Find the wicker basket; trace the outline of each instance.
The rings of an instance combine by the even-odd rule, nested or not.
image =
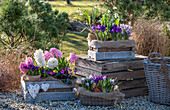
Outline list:
[[[149,99],[154,102],[157,103],[168,105],[170,105],[170,57],[163,57],[161,54],[157,53],[151,53],[148,57],[148,59],[144,59],[143,63],[144,65],[146,77],[147,82],[149,90]],[[151,58],[152,55],[157,55],[161,57],[159,58]]]

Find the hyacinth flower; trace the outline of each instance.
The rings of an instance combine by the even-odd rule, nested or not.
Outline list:
[[[57,57],[62,58],[63,57],[63,53],[59,50],[55,48],[51,48],[50,51],[53,55],[55,55],[56,58],[59,58]]]
[[[77,60],[78,56],[76,54],[72,53],[70,53],[70,55],[68,59],[69,60],[69,64],[71,64],[75,62]]]

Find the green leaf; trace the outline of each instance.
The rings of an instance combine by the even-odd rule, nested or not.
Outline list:
[[[91,27],[91,19],[87,11],[85,10],[84,12],[86,15],[87,16],[90,27]]]
[[[120,19],[118,17],[116,21],[115,20],[115,25],[119,25],[119,23]]]

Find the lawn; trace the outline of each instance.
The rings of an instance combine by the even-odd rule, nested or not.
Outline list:
[[[59,10],[60,14],[62,12],[66,12],[70,15],[74,14],[74,12],[75,14],[78,8],[81,9],[91,10],[95,5],[99,5],[103,4],[103,2],[94,0],[90,0],[92,1],[74,1],[70,2],[73,4],[71,5],[67,5],[66,1],[53,1],[49,2],[52,6],[54,11],[55,9]]]
[[[61,43],[60,47],[61,51],[65,54],[63,55],[67,57],[71,54],[69,53],[76,53],[78,55],[87,55],[88,47],[87,39],[86,39],[88,34],[87,33],[77,34],[71,33],[67,33],[67,35],[63,42]]]

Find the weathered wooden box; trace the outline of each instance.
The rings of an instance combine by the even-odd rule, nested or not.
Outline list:
[[[92,40],[89,46],[88,55],[88,57],[94,59],[96,61],[102,60],[119,59],[131,59],[135,58],[135,54],[133,50],[137,49],[136,48],[136,45],[134,40],[118,41],[104,41]]]
[[[142,62],[145,57],[143,56],[137,55],[136,54],[135,59],[125,59],[117,60],[99,61],[93,61],[95,60],[87,57],[89,56],[79,56],[76,62],[75,67],[75,68],[77,71],[76,76],[77,74],[77,83],[80,84],[81,82],[81,78],[86,76],[87,78],[90,74],[94,76],[97,75],[107,75],[108,77],[115,78],[116,78],[123,84],[119,85],[119,87],[120,91],[124,93],[126,98],[135,96],[146,95],[148,94],[145,76],[144,69]]]
[[[37,81],[33,82],[25,81],[21,78],[21,83],[22,95],[23,95],[26,102],[43,101],[61,100],[74,100],[76,98],[74,88],[74,86],[70,86],[65,84],[61,81],[60,80],[52,81]],[[41,88],[41,85],[44,84],[49,84],[49,89],[45,92],[40,88],[39,92],[35,99],[33,99],[28,91],[28,88],[29,84],[33,85],[38,84]]]

